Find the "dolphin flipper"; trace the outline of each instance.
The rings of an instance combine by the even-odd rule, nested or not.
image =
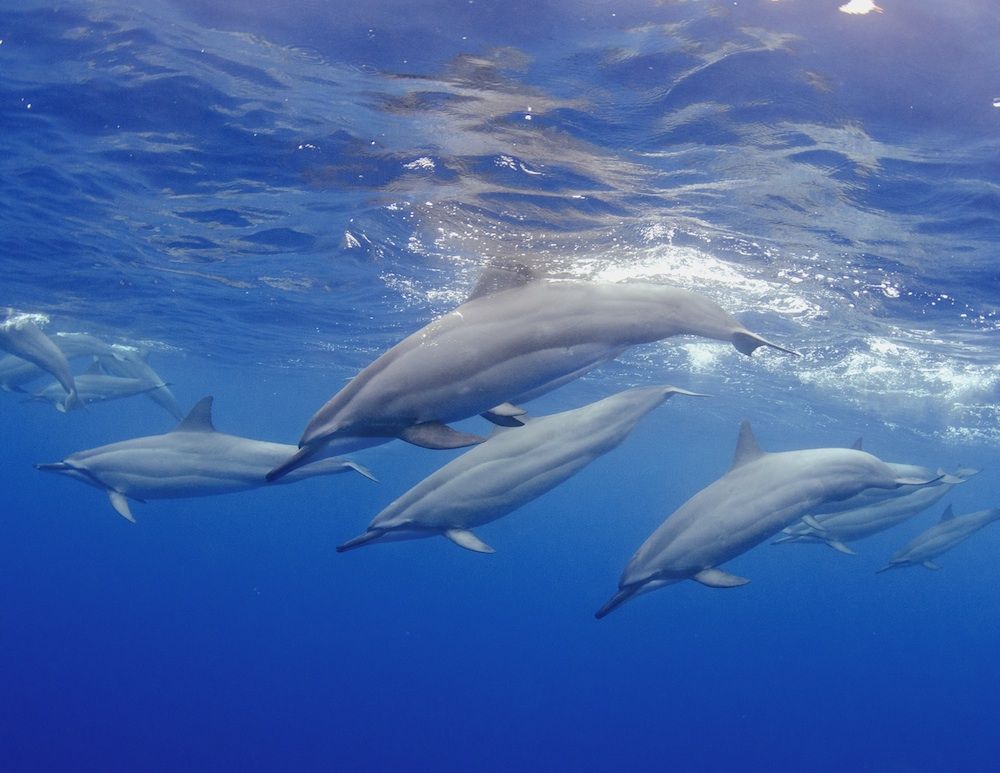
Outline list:
[[[709,568],[701,571],[690,578],[708,587],[717,588],[723,588],[738,587],[750,583],[749,579],[730,574],[719,569],[713,568]]]
[[[494,549],[482,541],[474,534],[470,531],[465,529],[454,528],[445,530],[443,534],[449,539],[457,545],[473,552],[486,553],[495,553]]]
[[[833,549],[841,553],[849,555],[856,555],[856,552],[840,540],[834,539],[825,539],[824,542]]]
[[[108,489],[108,494],[110,502],[114,509],[123,517],[132,523],[136,522],[131,512],[127,498],[121,493],[112,489]]]
[[[477,444],[486,441],[482,436],[459,432],[440,422],[432,421],[409,426],[401,431],[399,437],[405,441],[418,446],[434,450],[459,448]]]

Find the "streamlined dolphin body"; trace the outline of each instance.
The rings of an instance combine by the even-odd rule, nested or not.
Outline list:
[[[689,578],[711,587],[736,587],[750,581],[721,571],[718,566],[743,553],[825,502],[844,500],[867,488],[892,489],[902,485],[920,485],[927,482],[899,476],[890,466],[866,452],[854,449],[826,448],[769,453],[760,450],[748,422],[742,422],[733,464],[727,473],[687,501],[661,524],[631,558],[620,578],[618,592],[595,614],[600,619],[634,596]]]
[[[464,548],[479,552],[494,552],[470,530],[500,518],[562,483],[596,458],[619,445],[645,415],[675,394],[695,394],[668,385],[627,390],[581,408],[531,420],[523,428],[500,433],[468,451],[432,474],[378,514],[364,533],[336,548],[340,552],[378,541],[409,539],[442,535]]]
[[[892,556],[888,564],[876,572],[880,573],[895,568],[918,565],[935,570],[941,568],[931,560],[948,551],[980,529],[1000,519],[1000,507],[975,512],[960,516],[955,516],[950,504],[942,515],[941,521],[919,535]]]
[[[54,376],[66,394],[64,404],[70,408],[77,408],[82,406],[77,393],[77,388],[66,356],[52,340],[42,332],[29,315],[9,314],[7,319],[0,324],[0,347],[9,353],[28,361]]]
[[[75,380],[78,397],[77,404],[71,405],[68,397],[63,394],[58,384],[52,383],[34,394],[30,400],[48,402],[61,412],[66,412],[82,405],[129,397],[160,388],[163,383],[156,383],[134,378],[126,378],[104,374],[92,369],[86,373],[76,376]]]
[[[98,355],[98,360],[105,372],[114,376],[139,379],[158,385],[145,393],[146,396],[169,412],[175,418],[180,420],[184,414],[168,386],[155,370],[147,363],[143,352],[133,346],[112,345],[107,353]]]
[[[249,490],[264,485],[263,473],[294,450],[293,446],[239,437],[215,431],[211,417],[212,397],[200,400],[182,422],[170,433],[131,439],[75,453],[60,462],[36,465],[37,469],[58,472],[105,490],[115,511],[133,522],[128,500],[163,499],[204,496]],[[328,457],[312,461],[286,476],[281,482],[290,483],[311,477],[354,470],[372,478],[366,468],[349,460]]]
[[[50,373],[35,364],[15,355],[6,355],[0,359],[0,389],[12,392],[24,392],[23,386]],[[110,345],[93,336],[83,333],[58,332],[49,339],[60,349],[67,360],[84,356],[113,355],[113,349]]]
[[[855,553],[846,543],[866,538],[893,527],[922,512],[943,498],[954,486],[967,480],[976,470],[963,469],[951,474],[934,473],[927,468],[889,463],[899,476],[913,476],[925,479],[941,475],[938,481],[922,487],[901,486],[897,491],[902,493],[893,498],[875,499],[868,504],[838,512],[828,512],[788,526],[774,544],[797,542],[825,543],[839,552],[850,554]]]
[[[715,302],[687,290],[649,284],[603,284],[579,281],[541,282],[522,267],[513,270],[488,268],[469,301],[403,340],[368,365],[312,417],[300,441],[298,454],[267,474],[269,481],[281,476],[330,441],[338,452],[382,443],[396,437],[427,448],[456,448],[481,442],[483,438],[454,431],[446,423],[479,414],[501,424],[518,424],[519,409],[513,403],[532,398],[578,377],[630,347],[682,334],[697,335],[731,342],[741,352],[748,355],[761,345],[791,352],[745,329]]]

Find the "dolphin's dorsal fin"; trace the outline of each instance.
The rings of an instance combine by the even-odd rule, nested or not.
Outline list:
[[[213,396],[207,396],[199,400],[182,421],[175,427],[174,431],[187,432],[211,432],[216,431],[212,422],[212,412]]]
[[[476,285],[466,300],[467,302],[485,296],[524,286],[539,279],[538,274],[527,266],[519,262],[512,261],[492,261],[483,267]]]
[[[744,419],[741,423],[735,452],[732,464],[730,469],[735,469],[764,455],[765,453],[759,446],[754,435],[750,423]]]
[[[941,517],[941,521],[943,522],[951,520],[955,517],[954,515],[953,508],[950,503],[943,512]]]
[[[851,449],[860,451],[863,450],[863,437],[858,437],[856,441],[852,444]]]

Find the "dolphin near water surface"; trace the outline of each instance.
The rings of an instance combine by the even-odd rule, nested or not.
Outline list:
[[[931,560],[948,551],[966,539],[975,532],[1000,519],[1000,508],[987,509],[955,517],[951,504],[945,510],[939,522],[916,537],[894,554],[887,565],[876,571],[877,574],[894,568],[921,565],[929,569],[936,570],[941,568]]]
[[[272,481],[298,465],[331,441],[340,453],[398,438],[429,449],[457,448],[481,442],[484,438],[450,429],[447,423],[479,414],[499,424],[516,425],[523,411],[516,404],[538,396],[580,376],[631,347],[686,333],[730,342],[747,356],[761,345],[792,353],[748,330],[712,300],[685,289],[642,283],[609,284],[580,281],[542,281],[524,266],[487,267],[468,301],[404,339],[362,370],[311,418],[300,440],[298,453],[267,474]]]
[[[36,465],[37,469],[57,472],[105,490],[115,510],[124,517],[134,522],[128,501],[208,496],[249,490],[264,485],[263,473],[294,450],[294,446],[250,439],[218,432],[213,425],[211,415],[213,397],[205,397],[197,403],[180,424],[169,433],[126,440],[72,454],[60,462]],[[370,472],[361,465],[346,459],[325,457],[312,461],[285,477],[281,483],[290,483],[316,476],[339,473],[353,470],[374,480]]]
[[[35,365],[54,376],[66,394],[64,403],[69,409],[82,407],[67,357],[60,349],[38,326],[32,319],[30,315],[9,313],[7,319],[0,323],[0,348]]]
[[[689,578],[710,587],[736,587],[750,581],[727,573],[717,567],[747,551],[823,503],[845,500],[868,488],[894,489],[903,485],[922,485],[933,481],[898,476],[892,467],[870,454],[857,449],[825,448],[768,453],[761,450],[747,421],[741,424],[734,460],[728,472],[688,500],[662,523],[634,554],[621,575],[618,592],[595,614],[600,619],[633,597]]]
[[[412,539],[441,535],[467,549],[479,552],[494,552],[470,530],[500,518],[564,482],[596,458],[618,446],[645,415],[675,394],[693,395],[697,394],[669,386],[633,388],[580,408],[530,420],[522,428],[500,432],[437,470],[379,513],[364,533],[337,547],[338,553],[378,541]]]

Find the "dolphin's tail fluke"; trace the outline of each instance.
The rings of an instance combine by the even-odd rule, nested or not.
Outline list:
[[[802,356],[799,352],[774,343],[754,333],[744,330],[733,333],[732,338],[732,343],[737,350],[742,353],[749,356],[758,348],[762,346],[770,347],[783,352],[797,356]]]
[[[609,614],[621,605],[627,601],[639,591],[639,586],[630,586],[621,589],[595,613],[595,618],[600,619]]]
[[[80,398],[74,385],[72,390],[68,392],[67,396],[63,402],[62,405],[65,411],[75,410],[84,408],[84,403]]]
[[[308,445],[304,445],[294,454],[291,457],[268,472],[265,477],[268,482],[272,482],[280,478],[303,464],[313,455],[317,452],[318,448]]]
[[[383,531],[376,531],[370,530],[336,547],[336,552],[341,553],[354,549],[379,538],[383,535]]]

